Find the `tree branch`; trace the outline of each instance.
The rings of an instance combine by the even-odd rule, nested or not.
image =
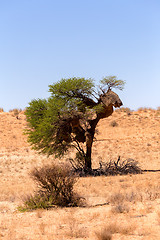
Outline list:
[[[71,136],[73,141],[77,144],[77,146],[73,144],[71,144],[72,146],[76,148],[78,152],[82,153],[85,158],[85,153],[82,147],[80,147],[80,145],[78,141],[76,140],[74,136]]]

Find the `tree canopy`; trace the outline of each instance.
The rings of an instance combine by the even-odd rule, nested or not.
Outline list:
[[[39,151],[40,153],[44,153],[48,155],[53,155],[56,157],[62,157],[69,149],[74,148],[78,151],[79,157],[84,158],[85,167],[91,168],[91,150],[96,126],[99,120],[112,114],[113,110],[113,107],[120,107],[122,103],[117,94],[111,91],[112,88],[118,88],[122,91],[125,81],[119,80],[114,76],[104,77],[100,82],[101,86],[99,86],[98,91],[93,79],[78,78],[74,77],[75,78],[62,79],[58,82],[49,86],[49,91],[52,95],[47,99],[35,99],[30,102],[26,110],[26,116],[28,124],[28,129],[25,131],[28,136],[28,140],[34,149]]]

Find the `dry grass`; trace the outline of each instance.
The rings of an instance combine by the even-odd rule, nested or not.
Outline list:
[[[116,222],[116,221],[114,222],[113,222],[109,224],[104,228],[100,231],[95,233],[98,239],[99,240],[109,240],[113,238],[111,237],[115,234],[128,235],[126,236],[133,235],[136,229],[136,224],[134,223],[130,224],[126,223],[122,223],[122,224]]]
[[[101,232],[97,232],[96,235],[97,239],[100,240],[112,240],[112,234],[105,229],[101,230]]]
[[[121,204],[118,204],[114,206],[111,210],[112,213],[114,214],[119,213],[117,214],[122,213],[128,213],[130,209],[128,204],[123,204],[125,203]]]
[[[83,239],[90,240],[117,239],[130,240],[134,239],[139,240],[159,239],[160,231],[160,181],[159,183],[160,172],[146,172],[142,174],[134,175],[130,174],[125,176],[107,176],[80,178],[75,186],[75,190],[86,199],[87,207],[73,209],[71,208],[57,208],[49,211],[45,210],[23,213],[17,212],[17,206],[22,203],[23,196],[27,194],[33,194],[36,188],[33,180],[29,177],[29,173],[33,167],[40,167],[53,161],[53,158],[40,155],[31,150],[22,132],[26,125],[25,118],[22,112],[19,113],[19,120],[16,119],[12,112],[8,113],[2,112],[0,116],[0,158],[1,162],[0,167],[0,240],[50,240]],[[103,119],[98,126],[98,132],[93,147],[93,168],[99,167],[99,160],[114,161],[120,155],[123,160],[130,158],[134,159],[139,162],[141,168],[151,170],[160,170],[160,151],[159,147],[160,139],[160,119],[159,110],[144,109],[145,111],[132,112],[129,116],[126,111],[115,112],[112,116],[107,119]],[[116,121],[119,126],[114,128],[110,126],[111,121]],[[61,163],[65,160],[60,160]]]
[[[160,211],[158,211],[157,214],[157,219],[159,226],[160,224]]]
[[[67,237],[75,239],[78,238],[85,238],[89,235],[88,234],[85,227],[83,225],[82,227],[80,223],[79,225],[79,221],[75,218],[77,217],[74,217],[74,213],[71,211],[70,215],[66,217],[68,218],[64,221],[68,223],[67,231],[66,232],[66,236],[69,236]]]

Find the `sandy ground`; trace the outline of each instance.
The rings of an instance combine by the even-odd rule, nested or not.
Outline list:
[[[99,161],[117,160],[120,155],[122,160],[131,158],[139,162],[142,169],[151,170],[142,174],[136,175],[102,177],[94,177],[80,178],[76,184],[75,189],[80,195],[86,199],[87,206],[80,208],[55,208],[51,210],[41,210],[22,213],[16,209],[23,201],[24,196],[33,192],[35,188],[35,184],[30,177],[29,173],[34,166],[39,166],[54,161],[54,157],[48,157],[39,155],[31,149],[23,132],[26,127],[25,117],[23,113],[19,114],[18,120],[13,113],[0,113],[0,240],[38,240],[87,239],[100,240],[111,239],[115,240],[122,239],[126,240],[135,239],[141,240],[160,239],[160,172],[154,170],[160,170],[160,111],[156,110],[145,110],[141,111],[133,112],[129,115],[125,112],[116,112],[108,118],[101,120],[97,128],[96,138],[93,148],[93,167],[98,167]],[[119,125],[113,128],[113,121]]]

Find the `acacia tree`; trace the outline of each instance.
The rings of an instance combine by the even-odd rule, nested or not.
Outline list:
[[[115,76],[104,77],[100,82],[100,86],[96,88],[94,81],[91,79],[79,78],[75,78],[64,79],[52,85],[49,85],[49,91],[52,95],[47,99],[42,99],[32,100],[26,110],[26,117],[28,124],[28,128],[26,132],[28,135],[28,140],[34,149],[42,153],[49,155],[53,155],[60,158],[72,148],[77,150],[76,158],[84,160],[84,169],[91,169],[91,156],[92,148],[96,127],[100,119],[110,116],[113,112],[113,107],[120,107],[122,103],[117,94],[112,91],[112,88],[117,88],[121,90],[123,89],[125,82],[121,80],[117,80]]]

